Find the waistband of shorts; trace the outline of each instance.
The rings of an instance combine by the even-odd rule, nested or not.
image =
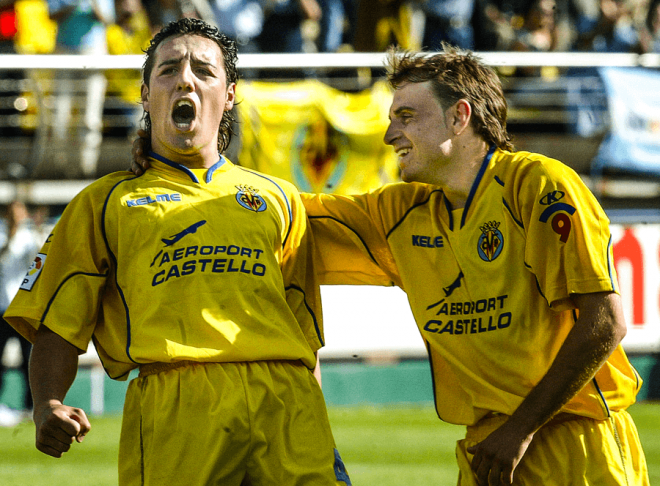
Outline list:
[[[482,440],[494,430],[504,424],[511,416],[502,413],[490,412],[474,425],[467,427],[467,432],[466,437],[479,442]],[[560,412],[542,426],[542,428],[550,427],[577,420],[596,420],[592,418],[565,412]]]
[[[187,366],[191,366],[197,364],[202,364],[204,363],[188,360],[181,360],[183,361],[169,362],[157,362],[144,364],[140,365],[139,369],[139,373],[138,377],[142,378],[143,377]]]
[[[555,415],[541,427],[544,427],[558,425],[566,422],[585,419],[590,420],[595,420],[588,417],[583,416],[571,413],[564,412],[560,412]],[[508,419],[509,415],[493,412],[491,412],[485,416],[482,420],[487,420],[491,418],[499,417],[503,417]]]
[[[221,364],[217,362],[205,362],[189,360],[180,360],[182,361],[170,362],[157,362],[142,364],[139,367],[139,373],[138,377],[140,378],[179,368],[198,365]],[[263,362],[278,363],[284,363],[298,367],[302,367],[313,372],[300,360],[273,360]],[[245,364],[249,362],[237,362]],[[254,363],[259,363],[259,361],[255,361]]]
[[[596,420],[592,418],[574,414],[565,412],[560,412],[547,422],[543,427],[558,425],[566,422],[578,420]]]

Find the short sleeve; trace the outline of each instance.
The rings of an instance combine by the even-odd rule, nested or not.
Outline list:
[[[572,294],[608,291],[618,291],[613,264],[609,221],[598,201],[574,171],[560,163],[549,159],[534,165],[517,183],[519,190],[517,198],[526,233],[525,262],[536,276],[541,291],[550,305],[561,309]]]
[[[69,203],[48,239],[39,251],[28,271],[18,292],[4,315],[6,320],[30,341],[34,341],[37,330],[42,323],[84,352],[95,328],[101,296],[110,270],[110,260],[104,238],[102,224],[102,203],[105,198],[96,191],[87,188]]]

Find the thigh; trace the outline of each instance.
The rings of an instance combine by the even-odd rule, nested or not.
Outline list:
[[[330,427],[323,395],[317,381],[310,370],[300,363],[282,362],[257,362],[247,364],[245,370],[245,380],[252,385],[248,389],[248,399],[253,430],[253,450],[250,456],[248,475],[251,486],[324,486],[351,485],[350,480],[335,445]]]
[[[649,486],[650,482],[646,460],[636,426],[632,418],[628,412],[624,411],[614,412],[607,425],[608,429],[608,436],[618,445],[618,450],[612,454],[615,456],[610,461],[619,460],[625,470],[625,475],[628,486]]]
[[[624,484],[630,486],[649,486],[648,473],[644,456],[634,423],[626,411],[612,412],[612,418],[602,421],[583,418],[547,425],[538,431],[515,472],[513,486],[535,486],[539,484],[546,486],[584,485],[617,486]],[[467,448],[486,437],[482,432],[458,442],[457,453],[460,473],[459,486],[476,486],[476,482],[470,468],[471,455],[466,452]]]
[[[612,412],[610,419],[600,421],[584,418],[543,427],[535,437],[530,449],[521,462],[519,478],[515,484],[526,485],[538,484],[538,478],[545,478],[543,484],[560,486],[565,484],[580,485],[618,486],[624,484],[630,486],[649,486],[646,464],[634,423],[626,411]]]
[[[239,486],[245,474],[247,457],[250,444],[246,399],[242,380],[234,364],[194,364],[135,379],[130,383],[125,403],[119,454],[119,484],[123,486],[204,486],[212,484]]]

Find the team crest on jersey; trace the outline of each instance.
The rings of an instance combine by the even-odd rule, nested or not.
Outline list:
[[[239,185],[235,187],[239,190],[236,197],[238,203],[246,209],[256,212],[261,212],[265,210],[267,206],[266,201],[258,193],[258,189],[245,185]]]
[[[21,284],[20,289],[29,291],[32,290],[33,286],[41,272],[46,259],[47,254],[38,253],[28,270]]]
[[[503,236],[499,228],[500,223],[495,221],[491,221],[480,226],[481,234],[478,241],[478,253],[481,259],[488,262],[492,261],[500,255],[503,248],[504,242]]]

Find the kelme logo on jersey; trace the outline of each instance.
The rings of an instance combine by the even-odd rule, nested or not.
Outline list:
[[[261,212],[265,210],[267,206],[266,201],[258,193],[259,190],[246,185],[239,185],[235,187],[239,190],[236,197],[238,203],[246,209],[256,212]]]
[[[478,243],[478,253],[481,259],[488,262],[492,261],[500,255],[504,245],[503,236],[499,228],[500,222],[492,221],[486,223],[479,228],[482,232],[479,238]]]
[[[550,192],[541,198],[540,204],[548,206],[551,205],[560,200],[564,197],[565,193],[559,190],[555,190]]]
[[[158,194],[152,197],[151,195],[145,197],[134,199],[130,199],[126,201],[127,207],[135,207],[157,203],[162,202],[178,202],[182,201],[181,193],[173,193],[171,194]]]
[[[20,289],[30,291],[37,279],[40,274],[46,259],[47,254],[38,253],[28,270],[21,284]]]

